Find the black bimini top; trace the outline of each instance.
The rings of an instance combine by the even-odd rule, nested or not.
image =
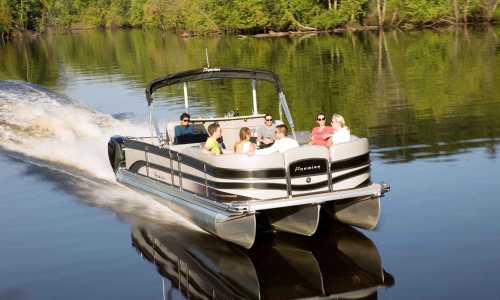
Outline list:
[[[278,94],[282,91],[280,82],[278,76],[274,73],[270,71],[253,69],[233,68],[222,67],[220,68],[206,68],[186,71],[158,78],[150,82],[146,88],[146,97],[149,105],[151,105],[153,101],[152,94],[158,89],[167,86],[190,81],[231,78],[238,79],[255,79],[268,81],[273,83]]]

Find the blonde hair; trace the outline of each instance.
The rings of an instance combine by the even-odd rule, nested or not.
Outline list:
[[[249,128],[247,127],[242,127],[239,132],[239,138],[240,140],[235,143],[233,147],[233,149],[236,149],[239,144],[248,139],[251,137],[251,132]]]
[[[346,127],[345,120],[343,116],[339,114],[336,113],[332,115],[332,121],[335,120],[339,123],[341,128],[342,128]]]

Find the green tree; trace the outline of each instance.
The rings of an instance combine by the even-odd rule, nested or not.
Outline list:
[[[0,0],[0,34],[2,39],[4,39],[4,36],[13,29],[13,19],[11,13],[10,7],[8,3],[8,0]]]
[[[142,26],[144,23],[144,6],[146,2],[146,0],[131,0],[130,3],[129,13],[128,18],[128,23],[132,26]]]

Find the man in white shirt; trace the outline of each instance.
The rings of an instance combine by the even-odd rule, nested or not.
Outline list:
[[[255,155],[264,155],[273,153],[278,152],[282,153],[290,149],[295,148],[300,146],[297,141],[293,139],[288,137],[288,129],[286,125],[282,124],[276,126],[275,135],[275,142],[271,147],[255,151]]]

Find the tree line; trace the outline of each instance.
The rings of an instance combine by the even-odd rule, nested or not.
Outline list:
[[[0,32],[3,37],[9,34],[26,30],[42,32],[50,28],[64,29],[140,27],[203,33],[263,33],[271,31],[292,31],[329,30],[337,28],[357,28],[365,26],[393,27],[406,28],[434,26],[459,23],[484,22],[493,22],[500,18],[499,0],[0,0]]]

